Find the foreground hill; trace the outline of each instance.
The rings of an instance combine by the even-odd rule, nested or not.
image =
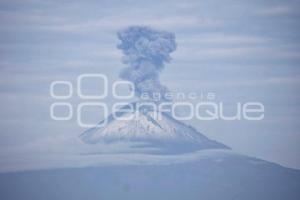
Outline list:
[[[166,199],[179,200],[183,199],[190,200],[209,199],[222,200],[230,200],[234,199],[243,200],[265,200],[269,199],[274,200],[298,200],[300,197],[300,171],[287,168],[261,160],[231,153],[231,151],[212,151],[196,160],[174,164],[140,165],[112,165],[92,168],[64,169],[19,172],[0,174],[0,198],[7,200],[64,200],[68,199],[77,200],[128,199],[132,200],[137,199],[154,200]]]

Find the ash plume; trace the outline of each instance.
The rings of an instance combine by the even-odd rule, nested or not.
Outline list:
[[[168,91],[167,87],[161,84],[159,77],[161,72],[164,67],[164,64],[170,62],[171,58],[169,54],[176,50],[175,34],[164,31],[155,30],[149,27],[143,26],[131,26],[123,30],[119,31],[117,35],[121,42],[117,47],[122,51],[124,55],[123,62],[129,66],[122,70],[119,77],[125,80],[130,81],[135,85],[135,94],[138,96],[145,94],[155,101],[152,97],[156,94],[160,94],[162,98],[161,100],[165,100],[163,95]]]

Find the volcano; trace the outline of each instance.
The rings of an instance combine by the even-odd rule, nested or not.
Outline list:
[[[149,104],[152,103],[159,104],[159,102],[152,97],[158,93],[162,97],[161,102],[168,101],[164,96],[168,91],[167,87],[161,84],[159,76],[166,63],[171,60],[170,54],[176,50],[175,34],[169,32],[156,30],[149,27],[141,26],[132,26],[118,32],[118,37],[121,43],[118,46],[124,55],[123,63],[127,65],[120,73],[120,78],[124,80],[132,83],[131,90],[134,91],[135,96],[139,98],[141,94],[147,94],[150,98],[148,105],[142,100],[123,106],[120,110],[114,113],[102,121],[95,127],[84,132],[80,137],[85,143],[92,144],[102,143],[105,144],[124,143],[131,144],[129,149],[134,149],[133,152],[154,153],[163,153],[172,154],[185,153],[197,150],[208,149],[229,149],[225,145],[209,139],[193,128],[173,118],[169,113],[159,111]],[[124,149],[120,152],[124,153]]]
[[[96,127],[89,129],[79,136],[85,143],[92,144],[102,143],[109,144],[116,142],[134,142],[134,146],[135,152],[158,153],[166,153],[171,154],[184,153],[197,150],[208,149],[230,149],[227,146],[216,141],[211,140],[192,127],[181,122],[173,118],[170,113],[154,110],[153,107],[145,104],[139,104],[139,102],[135,102],[122,107],[119,111],[114,114],[112,114],[106,119],[100,122]]]

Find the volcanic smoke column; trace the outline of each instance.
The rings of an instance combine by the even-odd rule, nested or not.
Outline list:
[[[175,34],[167,32],[155,30],[149,27],[141,26],[131,26],[127,28],[118,32],[118,37],[121,41],[121,45],[120,43],[117,48],[121,49],[124,54],[123,62],[129,66],[122,70],[119,77],[125,80],[130,81],[135,85],[135,94],[138,96],[145,94],[153,99],[153,94],[159,93],[164,101],[164,94],[169,90],[164,86],[160,83],[159,76],[160,73],[164,67],[164,64],[171,60],[170,53],[176,50]]]

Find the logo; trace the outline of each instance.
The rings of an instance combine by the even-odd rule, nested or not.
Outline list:
[[[131,120],[140,114],[140,108],[145,106],[150,107],[153,112],[153,117],[160,121],[163,113],[169,113],[174,119],[182,121],[195,119],[207,121],[216,120],[234,121],[235,120],[248,120],[255,121],[264,119],[264,115],[265,109],[263,103],[259,102],[238,102],[234,105],[235,109],[234,114],[226,114],[225,104],[220,101],[216,101],[216,94],[212,92],[208,92],[199,94],[195,93],[179,93],[167,92],[163,94],[157,93],[147,94],[149,93],[142,93],[137,97],[141,100],[136,103],[136,109],[128,101],[136,96],[134,84],[128,81],[112,81],[110,89],[108,77],[104,74],[82,74],[77,77],[76,84],[76,92],[73,85],[70,81],[61,80],[53,81],[50,86],[50,96],[57,101],[50,105],[50,115],[51,119],[59,121],[64,121],[73,119],[75,114],[78,126],[87,128],[96,127],[101,127],[107,125],[108,115],[111,113],[114,118],[118,120]],[[102,123],[86,123],[83,117],[83,110],[89,108],[98,109],[103,118]],[[83,87],[83,82],[92,79],[96,79],[102,87],[98,94],[88,94]],[[111,107],[106,103],[109,92],[116,101]],[[82,101],[77,105],[72,105],[69,100],[76,95]],[[65,109],[67,114],[61,115],[57,114],[56,110],[61,109]],[[117,115],[120,111],[128,113],[134,113],[134,115],[127,116]],[[127,95],[123,94],[121,88],[125,87],[129,88]],[[58,88],[65,88],[63,94],[58,94]]]

